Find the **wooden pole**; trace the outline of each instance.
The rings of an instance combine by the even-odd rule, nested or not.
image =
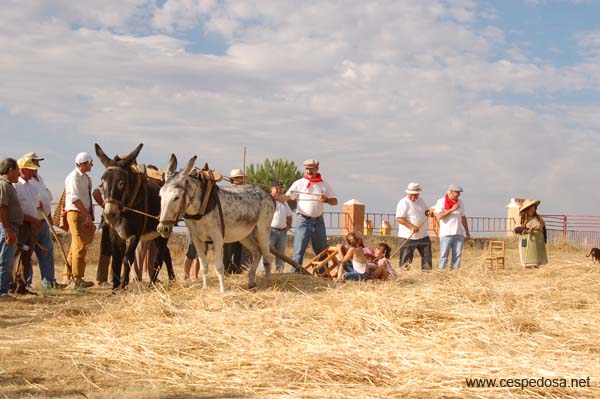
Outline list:
[[[297,270],[298,270],[302,273],[307,275],[311,275],[310,274],[304,267],[293,260],[286,255],[278,251],[272,246],[271,245],[270,250],[271,254],[291,265]]]

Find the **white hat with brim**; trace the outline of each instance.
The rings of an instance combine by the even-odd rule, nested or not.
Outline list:
[[[542,202],[539,200],[533,200],[527,199],[529,200],[525,200],[520,208],[519,212],[521,213],[525,211],[529,208],[533,206],[537,206]]]
[[[241,169],[233,169],[230,171],[230,175],[229,178],[243,177],[245,176]]]
[[[407,189],[404,191],[408,194],[420,194],[420,193],[422,190],[419,184],[420,183],[411,182],[410,184],[409,182]]]
[[[28,152],[30,153],[26,153],[23,157],[24,158],[33,160],[38,161],[44,160],[46,158],[40,157],[34,152]]]

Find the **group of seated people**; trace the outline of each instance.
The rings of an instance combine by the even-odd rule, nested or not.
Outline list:
[[[390,246],[383,242],[377,244],[374,249],[369,247],[365,247],[361,238],[354,233],[350,233],[346,235],[346,244],[338,244],[337,249],[341,265],[338,269],[337,281],[354,280],[360,280],[379,279],[383,280],[394,279],[397,277],[397,273],[392,266],[389,259],[391,251]]]

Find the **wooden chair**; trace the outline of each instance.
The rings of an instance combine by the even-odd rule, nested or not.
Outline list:
[[[318,254],[305,265],[304,269],[315,276],[329,278],[336,278],[340,264],[340,261],[337,257],[338,252],[336,247],[330,246]]]
[[[488,248],[486,256],[483,261],[482,266],[488,266],[491,270],[505,269],[505,241],[500,241],[490,240],[488,243]]]

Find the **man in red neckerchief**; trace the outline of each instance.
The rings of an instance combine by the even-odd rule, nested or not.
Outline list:
[[[313,250],[317,254],[327,248],[327,242],[326,229],[322,214],[324,213],[323,205],[325,203],[332,206],[336,206],[338,202],[335,192],[329,184],[323,180],[319,171],[319,162],[314,159],[308,159],[303,162],[306,173],[304,177],[294,182],[285,194],[278,197],[279,201],[297,200],[296,219],[296,225],[294,239],[294,249],[293,260],[302,265],[304,254],[308,246],[309,240],[311,241]]]
[[[435,216],[439,220],[440,252],[439,268],[442,270],[446,267],[450,250],[452,251],[452,260],[451,265],[452,269],[458,269],[460,266],[462,251],[462,247],[465,240],[470,238],[465,209],[463,203],[459,198],[463,190],[460,186],[453,184],[449,186],[446,196],[438,200],[435,206]]]

